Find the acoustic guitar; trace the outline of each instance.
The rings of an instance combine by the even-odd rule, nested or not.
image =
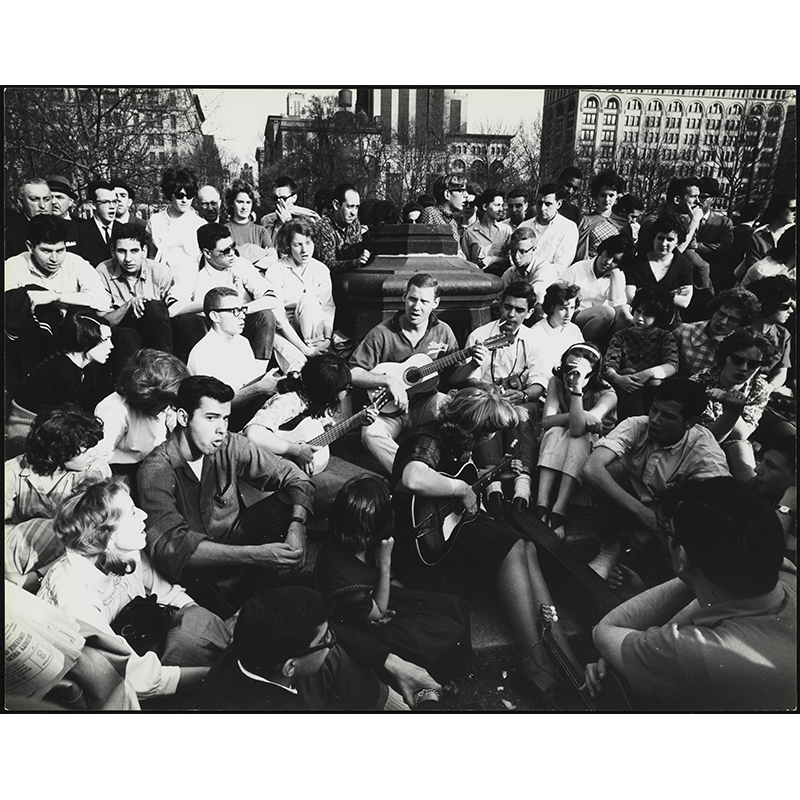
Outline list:
[[[292,443],[302,443],[321,448],[314,453],[310,475],[317,474],[324,470],[330,461],[330,445],[337,440],[351,431],[365,424],[368,420],[368,409],[371,407],[379,411],[384,404],[388,402],[390,397],[388,391],[383,390],[375,395],[370,405],[345,420],[327,428],[324,427],[320,419],[307,416],[302,417],[299,423],[290,429],[279,428],[276,432],[278,436]]]
[[[408,395],[412,395],[426,391],[432,391],[438,386],[439,372],[447,368],[463,362],[474,354],[474,346],[458,350],[434,360],[422,353],[413,355],[401,363],[384,362],[377,365],[369,372],[394,377],[402,383]],[[491,351],[511,345],[515,339],[515,334],[503,333],[482,342]],[[397,406],[392,400],[383,407],[382,412],[386,414],[397,411]],[[377,393],[380,389],[370,390],[370,397]]]
[[[577,699],[587,711],[610,711],[615,710],[632,711],[633,707],[619,678],[608,667],[608,673],[604,679],[602,692],[593,698],[579,690],[585,681],[585,675],[580,673],[569,657],[564,652],[553,634],[552,625],[559,620],[555,606],[542,604],[540,608],[539,626],[543,644],[562,681],[569,691],[570,695]]]
[[[411,495],[411,523],[419,557],[427,566],[433,566],[439,563],[447,556],[457,537],[459,530],[466,521],[463,511],[456,511],[454,498],[431,498]],[[439,474],[469,483],[476,496],[508,468],[512,460],[517,457],[517,439],[510,445],[510,451],[499,464],[479,477],[475,464],[471,461],[466,462],[455,475]]]

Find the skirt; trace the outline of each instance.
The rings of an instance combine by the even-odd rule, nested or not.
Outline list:
[[[567,427],[553,427],[544,432],[541,443],[539,455],[538,466],[554,470],[569,476],[580,482],[583,467],[588,459],[593,444],[599,437],[594,433],[587,433],[580,437],[570,437]]]

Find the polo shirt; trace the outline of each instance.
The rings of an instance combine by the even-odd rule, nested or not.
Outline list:
[[[150,259],[144,258],[139,276],[131,277],[125,274],[114,259],[107,260],[98,265],[96,269],[101,281],[103,288],[113,310],[117,309],[136,297],[142,297],[148,300],[166,300],[173,283],[173,276],[169,269]]]
[[[686,480],[698,480],[730,476],[725,455],[708,428],[696,425],[687,430],[682,438],[671,446],[662,446],[648,438],[648,416],[634,416],[623,420],[607,435],[596,442],[593,449],[604,447],[610,450],[619,458],[629,474],[631,485],[639,500],[645,504],[654,504],[660,494]]]

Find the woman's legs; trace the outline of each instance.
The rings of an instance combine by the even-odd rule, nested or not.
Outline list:
[[[558,537],[564,539],[566,535],[564,524],[569,504],[572,498],[577,492],[580,485],[576,479],[563,473],[560,473],[560,480],[557,498],[553,506],[550,520],[551,526]]]
[[[550,499],[554,489],[559,473],[555,470],[545,467],[539,467],[539,476],[537,498],[536,506],[541,508],[550,509],[551,505]]]

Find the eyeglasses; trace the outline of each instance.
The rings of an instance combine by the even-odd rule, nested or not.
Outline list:
[[[323,650],[333,648],[337,643],[337,639],[334,631],[329,625],[323,640],[320,644],[291,653],[287,658],[295,658],[305,656]]]
[[[246,309],[243,307],[232,307],[230,308],[218,308],[212,310],[219,312],[225,312],[232,313],[236,317],[244,317],[246,314]]]
[[[764,365],[764,360],[751,360],[736,354],[730,354],[729,357],[732,363],[736,366],[740,367],[746,365],[748,369],[756,369]]]
[[[226,248],[214,251],[217,255],[225,257],[232,255],[235,255],[235,251],[236,245],[232,244]]]
[[[277,203],[278,202],[282,200],[285,201],[295,196],[296,196],[296,192],[294,192],[289,195],[285,196],[281,196],[273,195],[272,200]]]
[[[704,202],[712,196],[708,194],[700,194],[699,196],[698,194],[698,199],[703,202]]]
[[[526,249],[520,249],[512,250],[511,253],[513,255],[522,256],[535,251],[536,247],[532,246]]]
[[[190,190],[188,191],[183,190],[174,193],[172,197],[179,199],[185,199],[189,198],[190,199],[195,196],[195,192]]]
[[[777,306],[776,311],[785,311],[792,310],[796,307],[794,303],[788,302],[790,303],[784,303]]]
[[[116,198],[112,200],[98,200],[94,201],[95,205],[100,206],[115,205],[119,202]]]

